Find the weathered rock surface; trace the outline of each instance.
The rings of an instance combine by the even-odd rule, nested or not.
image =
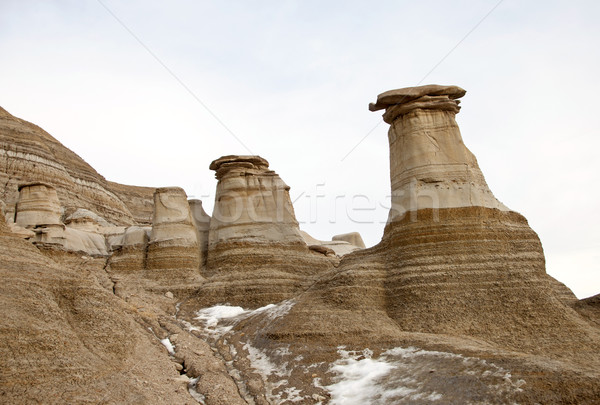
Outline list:
[[[350,233],[336,235],[332,237],[332,241],[344,241],[349,243],[354,246],[364,249],[366,247],[360,233],[356,232],[352,232]]]
[[[53,187],[42,183],[30,183],[19,186],[19,198],[16,209],[15,222],[18,225],[25,228],[34,228],[41,225],[55,225],[62,224],[61,218],[62,212],[56,191]]]
[[[251,307],[257,307],[286,299],[306,288],[313,282],[313,277],[323,271],[332,267],[336,259],[309,250],[301,235],[289,195],[289,188],[275,172],[268,169],[268,161],[258,156],[224,156],[212,162],[210,168],[215,171],[218,181],[214,208],[208,236],[208,252],[205,273],[210,279],[199,291],[194,305],[209,305],[228,302]]]
[[[365,248],[364,243],[360,234],[356,232],[352,233],[334,236],[331,241],[322,241],[314,238],[304,231],[301,230],[300,232],[303,239],[310,249],[327,255],[329,251],[336,256],[340,257],[358,250]],[[352,243],[358,243],[358,245]]]
[[[100,284],[99,278],[104,260],[72,256],[72,266],[59,264],[43,254],[32,244],[8,233],[6,224],[0,219],[0,306],[2,313],[0,320],[0,402],[10,404],[44,403],[49,404],[80,403],[121,403],[192,404],[196,403],[188,394],[186,384],[177,379],[181,377],[159,341],[147,328],[154,324],[145,322],[137,307],[118,298]]]
[[[390,171],[392,198],[391,220],[398,216],[402,217],[408,211],[414,212],[420,209],[429,208],[435,209],[477,206],[492,208],[507,211],[506,207],[496,199],[488,187],[475,157],[464,144],[454,117],[459,110],[457,98],[462,97],[466,92],[455,86],[431,86],[417,87],[390,91],[378,96],[377,108],[386,108],[384,119],[390,126],[388,137],[390,148]]]
[[[200,253],[201,266],[205,266],[208,253],[208,243],[211,217],[205,211],[202,205],[202,201],[197,199],[192,199],[188,201],[193,219],[195,224],[198,236],[198,242]]]
[[[16,208],[16,223],[10,228],[22,236],[26,237],[35,244],[88,254],[94,256],[108,256],[105,237],[102,232],[122,232],[122,229],[112,226],[95,214],[85,210],[78,210],[69,217],[69,226],[65,226],[61,220],[62,210],[56,191],[52,186],[41,183],[29,183],[19,187],[19,198]],[[27,236],[21,229],[29,230],[31,234]]]
[[[139,289],[163,293],[169,291],[178,295],[188,294],[197,288],[204,280],[201,274],[202,252],[199,243],[199,233],[184,190],[178,187],[166,187],[156,189],[154,195],[154,213],[151,227],[130,226],[121,234],[108,239],[113,251],[108,261],[107,269],[116,282],[115,292],[125,298]]]

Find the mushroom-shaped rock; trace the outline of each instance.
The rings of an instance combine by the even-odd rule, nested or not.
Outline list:
[[[306,336],[316,336],[323,341],[358,346],[370,345],[377,341],[393,341],[408,332],[474,337],[503,348],[539,354],[555,353],[559,356],[579,350],[593,351],[597,344],[585,323],[563,304],[572,301],[570,295],[546,274],[544,256],[540,241],[523,216],[510,210],[496,200],[489,189],[473,155],[464,145],[454,117],[457,110],[455,99],[465,93],[454,86],[424,86],[383,93],[375,106],[387,108],[384,117],[390,125],[389,132],[391,185],[393,206],[381,242],[374,247],[358,251],[344,257],[335,272],[319,280],[297,299],[293,308],[276,323],[260,331],[273,339],[301,340]],[[455,108],[447,108],[453,102]]]
[[[507,207],[497,200],[489,188],[474,156],[464,144],[459,128],[455,120],[455,115],[459,110],[457,98],[462,97],[466,92],[458,86],[429,85],[388,91],[379,95],[377,103],[371,105],[371,110],[385,108],[384,119],[390,126],[388,136],[390,151],[390,173],[392,193],[392,207],[389,220],[402,219],[407,212],[414,212],[426,208],[434,209],[479,206],[508,211]]]
[[[208,238],[208,250],[205,273],[211,278],[198,291],[196,305],[207,306],[222,302],[255,308],[286,299],[310,285],[315,275],[332,267],[337,258],[311,253],[301,236],[289,194],[289,188],[275,171],[269,170],[268,161],[259,156],[232,156],[220,157],[211,163],[210,168],[215,171],[218,182]]]

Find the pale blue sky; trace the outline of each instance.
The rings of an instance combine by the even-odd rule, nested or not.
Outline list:
[[[345,158],[348,153],[381,120],[380,113],[370,113],[366,105],[384,90],[416,85],[445,57],[422,83],[456,84],[467,90],[458,119],[466,145],[474,152],[493,192],[507,206],[525,215],[543,242],[549,272],[584,297],[600,292],[600,217],[597,179],[600,169],[597,114],[600,85],[597,79],[600,61],[600,3],[593,1],[504,1],[459,45],[461,41],[499,1],[240,1],[236,2],[101,0],[253,153],[263,156],[291,187],[300,226],[317,238],[328,239],[335,234],[359,230],[368,244],[375,244],[381,236],[386,215],[385,198],[389,191],[387,124],[381,124]],[[41,126],[82,157],[110,181],[149,186],[179,185],[212,208],[216,180],[207,165],[220,155],[249,153],[95,0],[1,0],[0,9],[0,105],[13,114]]]

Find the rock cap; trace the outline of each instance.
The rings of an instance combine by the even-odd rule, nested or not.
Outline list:
[[[209,170],[218,170],[223,164],[238,163],[242,166],[248,163],[255,166],[265,166],[267,169],[270,163],[265,159],[257,155],[227,155],[219,158],[210,163]]]
[[[44,186],[49,189],[54,190],[55,190],[55,187],[54,186],[44,182],[36,181],[35,182],[31,182],[25,183],[18,185],[18,191],[21,191],[21,189],[28,187],[40,186]]]
[[[369,111],[376,111],[384,109],[390,106],[409,102],[425,96],[446,96],[451,99],[457,99],[462,97],[466,94],[466,90],[454,85],[440,85],[432,84],[423,86],[400,88],[402,89],[389,90],[378,95],[376,103],[369,103]]]

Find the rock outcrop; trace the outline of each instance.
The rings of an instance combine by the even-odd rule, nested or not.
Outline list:
[[[19,194],[19,199],[16,208],[15,223],[20,226],[26,228],[33,228],[43,225],[62,225],[61,216],[62,218],[62,212],[57,194],[53,187],[42,183],[30,183],[18,186]]]
[[[154,209],[151,227],[130,226],[123,233],[109,240],[113,249],[107,269],[116,281],[115,291],[120,295],[125,297],[139,289],[164,293],[170,291],[179,295],[188,294],[197,288],[204,280],[202,276],[202,249],[199,241],[200,235],[184,190],[178,187],[166,187],[156,189],[154,195]]]
[[[313,281],[314,276],[333,266],[335,259],[309,250],[300,233],[289,194],[289,188],[275,172],[268,169],[268,161],[258,156],[224,156],[212,162],[209,169],[215,170],[218,181],[214,208],[208,235],[208,252],[205,273],[209,280],[199,291],[193,305],[209,305],[219,303],[229,303],[251,307],[257,307],[286,299],[308,287]]]
[[[202,201],[197,199],[192,199],[188,201],[193,219],[198,233],[198,242],[200,253],[200,259],[202,267],[206,265],[206,260],[208,253],[208,243],[211,217],[205,211],[202,205]]]
[[[357,232],[334,236],[331,241],[323,241],[314,238],[306,232],[301,230],[300,232],[305,242],[309,247],[309,249],[325,254],[332,254],[341,258],[343,256],[358,250],[366,248],[361,236]]]
[[[333,236],[331,241],[343,241],[347,242],[352,245],[362,249],[366,248],[366,247],[360,233],[356,232],[350,232],[352,233],[347,233]]]
[[[56,191],[61,205],[66,211],[84,208],[94,212],[114,225],[132,225],[136,223],[149,223],[152,211],[152,195],[153,189],[149,188],[122,185],[108,182],[80,157],[64,146],[40,127],[13,116],[0,107],[0,199],[6,203],[6,214],[14,213],[14,207],[19,197],[18,185],[30,183],[44,183],[52,186]]]
[[[187,380],[183,378],[160,341],[149,329],[166,336],[156,321],[142,316],[135,305],[121,300],[100,282],[104,260],[87,257],[73,256],[72,265],[60,264],[42,253],[32,244],[10,233],[3,219],[0,217],[0,304],[3,313],[0,319],[0,402],[10,404],[44,403],[48,404],[113,402],[117,403],[196,404],[187,391]]]
[[[31,236],[24,235],[35,244],[47,248],[57,248],[72,252],[84,253],[94,256],[108,256],[104,232],[122,232],[121,228],[112,226],[95,214],[81,210],[75,212],[69,218],[69,226],[65,226],[61,219],[63,212],[56,191],[52,186],[41,183],[30,183],[19,186],[19,199],[16,205],[15,226],[26,229],[32,232]],[[101,230],[101,224],[106,226]]]

